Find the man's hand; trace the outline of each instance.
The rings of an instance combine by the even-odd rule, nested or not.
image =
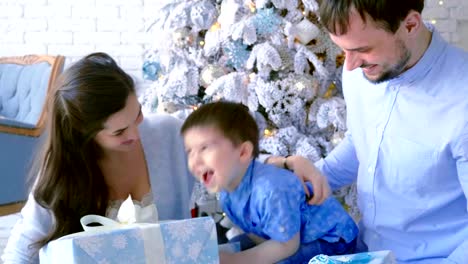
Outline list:
[[[304,182],[308,181],[312,184],[314,193],[312,197],[308,202],[309,204],[314,205],[318,205],[324,202],[329,196],[331,192],[328,182],[325,176],[316,168],[312,162],[301,156],[296,155],[285,158],[286,157],[273,156],[269,157],[265,162],[276,166],[281,168],[285,168],[285,165],[300,179],[306,193],[310,198],[310,194]]]

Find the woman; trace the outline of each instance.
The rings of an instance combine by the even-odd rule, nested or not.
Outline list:
[[[123,71],[109,55],[102,53],[93,53],[76,62],[63,73],[56,88],[49,98],[49,111],[46,138],[37,161],[36,180],[27,202],[21,213],[22,218],[14,226],[2,259],[6,263],[38,263],[38,249],[50,241],[71,233],[82,231],[79,220],[83,216],[89,214],[105,215],[115,219],[117,211],[122,201],[130,195],[141,207],[154,207],[149,216],[143,216],[142,221],[156,221],[159,215],[159,220],[188,218],[190,214],[189,203],[193,182],[186,165],[186,158],[179,132],[181,122],[169,116],[163,115],[153,115],[144,119],[135,92],[133,79]]]

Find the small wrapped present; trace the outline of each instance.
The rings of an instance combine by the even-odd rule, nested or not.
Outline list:
[[[39,251],[40,263],[104,263],[108,264],[119,263],[145,264],[152,263],[219,263],[217,239],[215,224],[211,217],[204,217],[172,221],[165,221],[154,224],[135,223],[131,224],[121,224],[110,219],[98,216],[85,216],[82,221],[85,231],[69,235],[50,242]],[[104,225],[97,227],[89,227],[85,225],[91,222],[99,222]],[[89,218],[99,220],[92,221]]]
[[[367,252],[355,254],[335,256],[319,255],[316,256],[309,261],[308,264],[397,264],[397,263],[393,254],[391,251],[377,251],[373,252]]]

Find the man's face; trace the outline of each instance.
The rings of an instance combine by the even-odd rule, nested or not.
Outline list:
[[[337,35],[331,34],[331,38],[335,44],[342,48],[346,55],[345,66],[347,70],[353,70],[359,67],[362,68],[365,78],[371,82],[377,83],[389,80],[396,77],[406,70],[407,64],[411,57],[411,52],[407,47],[402,37],[403,34],[401,26],[394,34],[384,30],[380,27],[367,15],[365,24],[358,12],[354,10],[350,13],[348,30],[345,34]]]

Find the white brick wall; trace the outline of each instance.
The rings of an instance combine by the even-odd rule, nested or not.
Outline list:
[[[125,70],[136,77],[141,77],[141,70],[143,53],[155,36],[145,33],[146,27],[150,25],[156,15],[157,7],[171,0],[0,0],[0,56],[22,55],[32,53],[53,54],[61,54],[67,57],[67,64],[89,53],[96,51],[104,51],[113,56]],[[468,0],[426,0],[426,6],[423,15],[424,19],[435,22],[436,26],[447,40],[468,50]]]
[[[425,0],[425,8],[422,13],[424,20],[431,21],[442,34],[446,40],[468,51],[468,0]]]
[[[141,70],[144,51],[154,37],[146,33],[146,27],[152,23],[155,17],[157,8],[164,2],[160,0],[0,0],[0,56],[14,56],[34,53],[55,55],[60,54],[66,56],[66,65],[89,53],[96,51],[103,51],[112,55],[126,71],[136,77],[141,78]]]

